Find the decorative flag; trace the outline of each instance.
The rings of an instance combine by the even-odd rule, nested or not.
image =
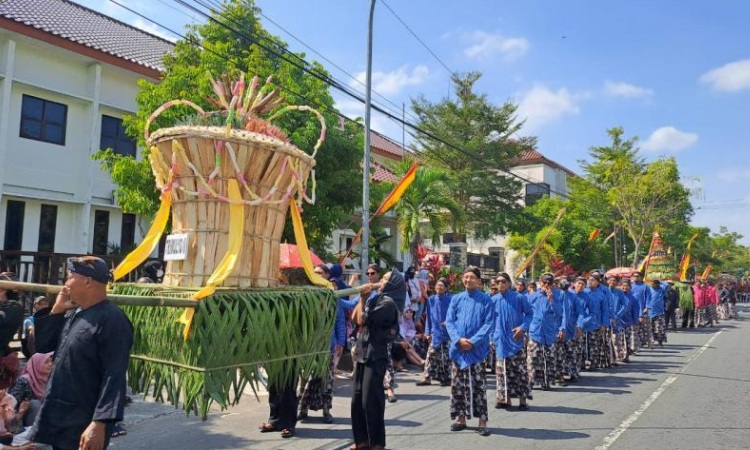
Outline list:
[[[683,280],[687,280],[687,275],[690,265],[690,261],[691,257],[689,252],[684,254],[681,261],[679,266],[680,280],[685,281]]]
[[[706,267],[704,271],[701,276],[701,279],[705,281],[708,279],[709,275],[710,272],[712,268],[712,264],[710,262]]]
[[[373,216],[377,216],[386,212],[396,205],[405,192],[415,179],[418,166],[416,162],[415,162],[400,181],[385,199]]]
[[[408,188],[416,178],[416,173],[418,166],[415,161],[404,176],[389,194],[377,210],[371,217],[370,220],[379,215],[383,214],[396,205]],[[341,264],[350,255],[354,247],[360,243],[363,230],[361,227],[360,229],[353,239],[351,244],[340,260]]]
[[[589,236],[588,241],[592,241],[597,238],[599,234],[600,234],[602,229],[600,228],[591,232]]]

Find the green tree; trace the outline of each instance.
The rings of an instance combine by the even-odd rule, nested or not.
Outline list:
[[[486,95],[474,93],[474,85],[482,75],[476,71],[461,76],[455,75],[453,79],[457,100],[445,99],[437,103],[432,103],[422,96],[412,101],[412,108],[418,119],[418,125],[431,135],[419,133],[415,137],[414,149],[433,166],[447,171],[451,176],[452,197],[462,206],[464,222],[458,221],[456,216],[452,225],[454,232],[462,233],[467,231],[482,239],[501,234],[513,228],[520,209],[517,202],[520,196],[521,186],[517,180],[506,175],[501,171],[509,171],[509,166],[518,156],[521,149],[535,144],[532,139],[519,140],[513,136],[520,131],[522,124],[516,121],[516,105],[509,103],[498,106],[491,104]]]
[[[454,197],[450,184],[451,178],[443,169],[421,166],[416,171],[414,180],[395,207],[399,232],[402,238],[402,250],[410,252],[415,260],[417,246],[422,243],[424,229],[422,223],[427,222],[429,235],[433,242],[440,242],[440,238],[446,230],[448,219],[461,220],[463,212],[459,204]],[[395,173],[400,176],[404,175],[412,165],[412,161],[404,160],[396,168]]]
[[[143,130],[149,115],[168,100],[179,99],[191,100],[208,110],[213,109],[205,99],[212,94],[208,73],[218,76],[225,73],[235,77],[242,71],[250,76],[257,75],[262,79],[272,76],[287,104],[308,105],[321,110],[329,126],[326,141],[318,154],[316,166],[317,184],[317,200],[315,205],[306,205],[304,215],[307,236],[312,248],[323,249],[334,227],[361,203],[361,183],[362,133],[360,126],[348,123],[340,127],[328,85],[318,77],[310,75],[291,62],[296,56],[280,58],[275,54],[287,52],[287,44],[263,29],[258,17],[259,11],[252,0],[228,0],[223,3],[220,11],[212,13],[215,19],[203,24],[189,26],[184,40],[177,41],[173,53],[164,57],[165,72],[162,81],[156,84],[142,81],[136,98],[138,112],[125,118],[130,136],[138,136],[140,145],[144,145]],[[122,157],[103,151],[96,156],[118,185],[115,195],[120,206],[126,211],[148,216],[153,214],[158,206],[158,194],[155,190],[148,161]],[[274,122],[283,129],[298,147],[310,153],[319,133],[319,125],[307,114],[300,112],[286,115]],[[180,108],[169,109],[155,121],[151,128],[171,126],[191,112]],[[314,69],[323,77],[328,77],[321,64],[313,63]],[[282,240],[294,241],[289,223]],[[300,52],[296,57],[305,58]]]
[[[633,265],[639,260],[643,246],[651,236],[653,231],[661,231],[686,226],[693,211],[690,202],[690,191],[681,183],[677,161],[673,158],[662,158],[647,164],[643,161],[636,146],[637,138],[622,140],[624,131],[617,127],[607,131],[612,141],[609,146],[593,147],[588,152],[593,159],[591,163],[581,162],[586,180],[605,194],[610,207],[608,212],[614,215],[617,221],[626,231],[633,244]]]

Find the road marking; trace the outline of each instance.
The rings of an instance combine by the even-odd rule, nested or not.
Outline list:
[[[601,445],[597,446],[595,450],[607,450],[611,445],[615,443],[617,439],[635,423],[638,419],[659,397],[667,388],[677,380],[678,376],[684,372],[693,360],[700,356],[723,331],[723,329],[713,334],[713,335],[697,352],[690,357],[682,368],[676,371],[665,380],[640,406],[636,411],[627,418],[604,439]]]

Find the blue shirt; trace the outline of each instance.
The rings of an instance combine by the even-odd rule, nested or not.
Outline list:
[[[629,301],[621,290],[614,288],[616,289],[610,289],[610,314],[614,323],[613,330],[618,331],[622,330],[627,325],[630,314],[630,306]]]
[[[566,334],[566,342],[574,339],[583,308],[583,299],[578,296],[575,292],[567,291],[565,301],[565,310],[566,324],[565,328]]]
[[[666,284],[662,284],[657,288],[649,287],[650,295],[649,301],[647,302],[646,306],[648,309],[648,314],[649,318],[652,318],[664,315],[665,309],[665,303],[664,301],[667,288]]]
[[[501,359],[505,359],[516,354],[523,349],[525,343],[522,335],[520,339],[514,339],[514,334],[513,329],[519,327],[525,332],[529,330],[533,314],[532,309],[528,301],[525,297],[512,290],[509,290],[504,293],[499,293],[492,297],[495,307],[495,323],[493,337],[497,357]]]
[[[632,283],[631,288],[631,292],[638,302],[641,312],[640,314],[643,315],[643,311],[647,306],[647,304],[650,299],[650,289],[646,284],[642,282]]]
[[[532,340],[543,345],[552,345],[557,339],[557,335],[560,331],[564,331],[566,327],[564,306],[566,294],[561,290],[553,288],[553,299],[551,303],[546,295],[540,290],[536,292],[531,296],[529,301],[532,307],[533,313],[533,318],[530,327],[530,336]]]
[[[623,293],[628,301],[628,310],[629,308],[628,316],[627,325],[634,325],[638,324],[639,319],[641,316],[641,311],[640,306],[637,299],[633,295],[631,291],[627,293]]]
[[[435,294],[429,297],[427,301],[427,312],[426,319],[425,334],[431,336],[432,344],[437,347],[451,338],[448,335],[445,323],[448,310],[451,300],[451,294],[447,292],[441,295]]]
[[[611,294],[608,286],[599,285],[595,290],[589,287],[585,289],[589,296],[590,297],[600,297],[603,305],[603,310],[602,315],[600,319],[600,324],[607,328],[611,328],[611,301],[610,296]]]
[[[467,291],[454,295],[451,300],[446,318],[446,325],[450,340],[450,357],[462,369],[482,361],[486,358],[489,352],[489,346],[490,334],[494,325],[494,303],[490,297],[479,289]],[[457,347],[460,338],[466,338],[470,340],[473,346],[471,350],[462,350]]]
[[[591,292],[588,288],[583,291],[583,305],[581,319],[578,326],[586,332],[591,332],[595,331],[602,326],[602,321],[605,316],[605,307],[603,291],[595,291]]]

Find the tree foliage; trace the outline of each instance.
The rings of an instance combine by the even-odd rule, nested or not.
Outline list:
[[[317,183],[317,203],[305,206],[304,219],[308,239],[312,248],[323,249],[333,228],[361,203],[361,181],[362,129],[351,123],[340,129],[328,85],[320,78],[305,72],[295,62],[295,56],[278,57],[287,51],[287,44],[263,29],[258,17],[259,11],[252,0],[227,0],[207,23],[189,26],[185,39],[176,43],[173,53],[163,59],[166,70],[160,83],[154,84],[141,80],[137,100],[138,112],[124,119],[130,135],[139,137],[139,144],[144,145],[143,131],[147,118],[165,102],[176,99],[191,100],[208,110],[212,109],[206,99],[211,93],[208,72],[216,76],[226,73],[236,78],[242,70],[250,76],[257,75],[262,79],[272,76],[287,104],[308,105],[321,110],[329,126],[326,141],[318,154],[316,167]],[[155,190],[148,161],[144,159],[136,160],[101,152],[98,157],[118,185],[115,195],[120,206],[126,211],[148,216],[157,210],[158,194]],[[286,115],[274,123],[282,128],[299,148],[310,152],[319,134],[319,124],[308,114],[300,112]],[[191,111],[178,108],[169,109],[157,119],[152,128],[172,126]],[[289,225],[284,233],[283,240],[294,241]],[[327,74],[320,64],[312,64],[324,78]],[[296,57],[305,58],[300,52]]]
[[[427,222],[430,235],[432,242],[439,242],[448,225],[449,219],[461,221],[463,212],[459,204],[454,197],[450,185],[451,179],[448,173],[442,169],[433,167],[420,166],[416,172],[414,180],[397,204],[395,210],[398,224],[398,228],[402,238],[402,250],[409,250],[414,257],[418,245],[422,243],[423,237],[422,223]],[[396,168],[395,173],[400,176],[404,175],[412,165],[412,161],[404,160]]]
[[[422,96],[412,101],[412,108],[418,119],[418,125],[430,134],[416,134],[413,148],[433,166],[447,171],[451,176],[451,188],[455,199],[462,206],[464,223],[457,221],[452,224],[454,233],[468,231],[481,239],[504,233],[512,228],[519,213],[518,202],[521,185],[517,180],[502,173],[509,170],[509,166],[518,156],[521,149],[535,144],[532,139],[520,140],[514,136],[521,128],[522,124],[515,119],[516,105],[508,103],[498,106],[492,105],[485,95],[475,94],[474,85],[482,75],[476,71],[460,76],[456,74],[453,78],[457,100],[445,99],[435,104]]]
[[[662,158],[650,163],[644,163],[636,146],[637,138],[622,140],[623,128],[616,127],[607,131],[612,141],[609,146],[592,147],[589,153],[594,161],[581,163],[586,180],[604,193],[609,203],[611,211],[615,212],[618,223],[623,226],[634,245],[633,260],[634,264],[640,257],[642,249],[654,231],[662,231],[687,224],[693,211],[690,202],[690,191],[681,183],[677,161],[673,158]]]

